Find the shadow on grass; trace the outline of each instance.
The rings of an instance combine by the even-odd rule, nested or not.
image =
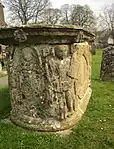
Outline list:
[[[92,78],[92,80],[97,81],[101,81],[100,77],[99,79],[97,78]]]
[[[9,116],[9,115],[11,108],[11,104],[10,100],[9,89],[7,88],[0,88],[0,119],[4,118],[8,116]]]

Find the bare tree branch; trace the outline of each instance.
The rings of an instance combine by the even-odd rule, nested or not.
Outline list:
[[[114,40],[114,2],[112,5],[108,5],[105,7],[100,15],[99,19],[101,23],[100,23],[103,29],[107,31],[105,32],[109,32],[109,35],[110,33],[113,37]]]
[[[6,7],[9,9],[11,19],[16,22],[17,21],[22,24],[33,23],[37,23],[38,21],[39,16],[41,12],[45,10],[45,9],[51,5],[50,1],[48,0],[5,0]]]
[[[70,6],[71,5],[66,4],[61,7],[62,16],[61,23],[64,24],[69,24],[78,25],[83,27],[87,29],[94,29],[96,24],[95,23],[95,17],[93,12],[89,7],[88,5],[80,6],[82,5],[76,5],[74,4]]]
[[[61,17],[61,10],[60,9],[48,8],[50,9],[46,9],[41,15],[41,23],[51,24],[55,24],[59,23],[59,21]]]

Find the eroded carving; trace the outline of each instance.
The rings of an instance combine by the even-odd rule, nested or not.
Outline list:
[[[14,34],[14,40],[20,42],[25,42],[27,39],[26,33],[21,29],[19,29],[15,31]]]
[[[91,93],[86,91],[90,90],[90,80],[91,72],[91,56],[90,47],[88,44],[82,43],[83,44],[65,45],[48,45],[20,46],[21,47],[15,46],[10,46],[9,71],[9,82],[11,91],[12,101],[12,117],[13,121],[17,121],[26,123],[34,125],[37,125],[37,129],[51,131],[51,127],[53,130],[64,129],[68,126],[67,122],[69,119],[73,119],[75,117],[73,121],[76,121],[76,116],[77,118],[81,117],[87,106],[87,104],[84,106],[83,100],[88,103]],[[89,95],[87,99],[85,99],[85,95]],[[64,121],[66,121],[66,125],[65,127]],[[80,108],[84,107],[85,109]]]

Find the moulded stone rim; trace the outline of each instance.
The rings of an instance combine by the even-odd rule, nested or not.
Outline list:
[[[55,25],[41,24],[28,24],[26,25],[16,26],[12,26],[2,27],[1,26],[0,31],[3,31],[11,29],[12,30],[23,29],[24,31],[25,27],[27,29],[46,29],[48,31],[50,29],[59,29],[57,30],[62,29],[60,30],[64,29],[68,30],[69,29],[73,31],[77,31],[75,30],[80,31],[82,31],[86,33],[87,35],[88,33],[88,36],[96,37],[94,36],[96,35],[91,32],[87,30],[82,27],[74,25],[60,25],[62,24]]]

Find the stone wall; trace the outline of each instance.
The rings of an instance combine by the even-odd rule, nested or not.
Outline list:
[[[107,80],[114,81],[114,46],[111,45],[107,47],[108,48],[103,49],[102,59],[101,68],[100,76],[102,80]]]

